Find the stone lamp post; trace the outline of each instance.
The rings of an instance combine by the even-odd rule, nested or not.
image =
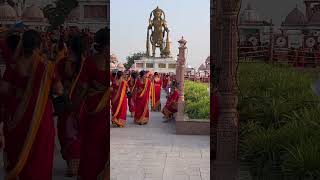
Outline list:
[[[176,121],[184,121],[184,103],[185,105],[184,98],[184,82],[185,64],[186,60],[185,53],[186,48],[187,50],[186,44],[187,42],[183,37],[178,41],[179,45],[179,50],[177,68],[177,82],[178,88],[180,92],[178,103],[178,110],[177,114]]]

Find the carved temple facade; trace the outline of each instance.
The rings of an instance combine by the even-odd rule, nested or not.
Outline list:
[[[320,43],[320,0],[304,0],[305,10],[301,10],[298,6],[294,7],[292,11],[290,11],[284,20],[281,24],[279,28],[272,32],[274,36],[274,44],[279,47],[284,48],[312,48]],[[267,44],[269,44],[270,40],[270,35],[271,29],[274,25],[270,22],[265,21],[260,19],[258,14],[249,3],[246,8],[242,12],[239,20],[240,40],[240,45],[246,44],[247,46],[248,43],[253,46],[257,46]]]
[[[22,0],[12,0],[10,4],[5,0],[0,0],[0,24],[9,28],[20,22],[22,22],[27,28],[45,31],[49,25],[48,20],[44,16],[42,8],[47,5],[54,2],[51,0],[42,1],[34,0],[27,0],[23,3]],[[67,17],[65,22],[65,26],[76,26],[80,28],[86,28],[93,32],[105,27],[109,27],[110,18],[109,11],[110,3],[105,0],[78,0],[79,4],[78,7],[74,8]]]

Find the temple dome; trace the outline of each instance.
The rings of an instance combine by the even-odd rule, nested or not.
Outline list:
[[[114,63],[118,62],[118,59],[116,55],[115,54],[111,54],[110,57],[110,61]]]
[[[250,3],[249,3],[242,13],[241,12],[240,18],[240,22],[243,23],[251,23],[258,22],[260,19],[258,14],[252,7]]]
[[[37,20],[41,21],[45,20],[44,14],[42,10],[38,7],[34,5],[31,6],[25,9],[22,16],[24,20]]]
[[[201,64],[199,68],[198,69],[200,72],[202,70],[206,70],[206,68],[205,64]]]
[[[298,9],[298,7],[295,8],[287,15],[285,20],[282,25],[290,25],[288,26],[292,25],[297,26],[305,25],[306,21],[307,23],[307,19],[306,17],[303,13],[303,12]]]
[[[17,19],[17,11],[16,13],[15,9],[5,2],[6,3],[2,3],[0,6],[0,20],[13,20]]]
[[[71,11],[68,16],[67,19],[67,21],[76,21],[80,20],[81,10],[79,6],[77,7],[72,10]]]
[[[205,62],[206,64],[210,64],[210,56],[208,56]]]

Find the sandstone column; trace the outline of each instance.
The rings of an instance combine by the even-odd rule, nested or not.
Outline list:
[[[177,66],[177,73],[179,73],[179,75],[177,74],[178,75],[177,78],[178,87],[180,92],[178,103],[178,110],[177,114],[176,121],[184,121],[184,103],[185,105],[184,98],[184,81],[185,65],[186,59],[185,54],[185,50],[187,49],[186,45],[187,41],[183,39],[183,37],[178,41],[179,45],[179,52]]]
[[[238,114],[237,110],[238,98],[236,82],[236,65],[238,57],[238,38],[237,25],[238,21],[237,16],[240,9],[240,0],[217,0],[216,5],[217,12],[216,17],[217,34],[220,38],[215,37],[214,41],[217,41],[215,46],[217,57],[217,76],[218,80],[217,84],[218,92],[218,106],[219,116],[217,124],[217,131],[216,158],[213,165],[213,180],[230,180],[239,179],[238,147]]]

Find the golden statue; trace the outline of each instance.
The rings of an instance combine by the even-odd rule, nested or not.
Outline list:
[[[149,21],[149,25],[147,31],[147,40],[146,44],[147,52],[147,56],[151,57],[150,56],[150,52],[149,43],[150,40],[152,47],[152,57],[155,57],[155,52],[156,48],[159,48],[161,57],[169,57],[170,55],[170,49],[169,34],[169,30],[167,26],[165,18],[165,14],[162,10],[157,7],[157,8],[152,11],[150,15]],[[164,41],[165,34],[166,32],[167,38],[166,36],[166,41]],[[151,29],[151,35],[149,38],[149,33]],[[153,14],[153,19],[151,19]]]

